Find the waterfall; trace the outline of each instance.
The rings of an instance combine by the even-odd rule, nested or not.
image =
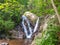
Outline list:
[[[23,15],[22,18],[22,24],[26,37],[27,38],[31,38],[31,36],[32,36],[35,31],[36,33],[36,31],[38,27],[39,22],[39,18],[37,19],[34,29],[30,28],[33,26],[31,26],[29,21],[27,17]],[[27,23],[30,34],[28,34],[27,26],[25,24],[25,20],[26,22]],[[32,31],[33,29],[33,33]]]
[[[39,24],[39,17],[36,22],[36,24],[34,28],[34,31],[32,32],[36,32],[37,29]]]

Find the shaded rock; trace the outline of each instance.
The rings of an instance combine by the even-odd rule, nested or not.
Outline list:
[[[22,30],[20,26],[17,26],[17,27],[9,32],[12,34],[11,37],[17,39],[18,38],[23,39],[24,37],[24,32],[23,34]]]
[[[6,42],[2,42],[0,45],[10,45]]]
[[[25,39],[24,44],[25,45],[31,45],[32,41],[31,37],[30,39]]]

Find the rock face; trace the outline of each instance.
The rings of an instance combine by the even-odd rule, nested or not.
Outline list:
[[[37,18],[39,17],[34,14],[30,12],[25,12],[24,15],[34,24],[36,22]]]

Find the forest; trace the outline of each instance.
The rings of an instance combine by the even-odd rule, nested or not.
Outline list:
[[[38,18],[40,18],[39,21],[40,25],[38,30],[38,34],[35,36],[34,37],[34,38],[30,45],[60,45],[60,0],[0,0],[0,40],[3,39],[1,40],[6,39],[10,39],[11,41],[12,37],[12,33],[14,32],[11,33],[9,32],[13,30],[13,32],[14,30],[16,34],[17,33],[19,32],[13,29],[18,28],[19,24],[20,26],[22,21],[22,17],[23,15],[27,16],[27,18],[31,20],[33,20],[31,21],[32,25],[36,26],[33,24],[32,22],[36,23],[34,22],[37,21],[32,18],[32,17],[30,17],[27,15],[26,14],[25,12],[31,12],[29,14],[31,13],[32,15],[30,15],[31,16],[33,15],[34,16],[35,14],[36,17],[33,18],[40,17]],[[19,34],[22,35],[24,34]],[[21,45],[23,44],[18,44]],[[24,35],[26,37],[24,39],[27,37]],[[33,29],[33,26],[32,27]]]

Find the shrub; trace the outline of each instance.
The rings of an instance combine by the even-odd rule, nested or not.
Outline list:
[[[24,5],[22,5],[16,1],[10,2],[12,1],[7,1],[3,3],[0,3],[0,30],[9,30],[14,28],[15,26],[15,25],[19,24],[21,15],[22,15],[24,11],[23,12],[24,8]]]

